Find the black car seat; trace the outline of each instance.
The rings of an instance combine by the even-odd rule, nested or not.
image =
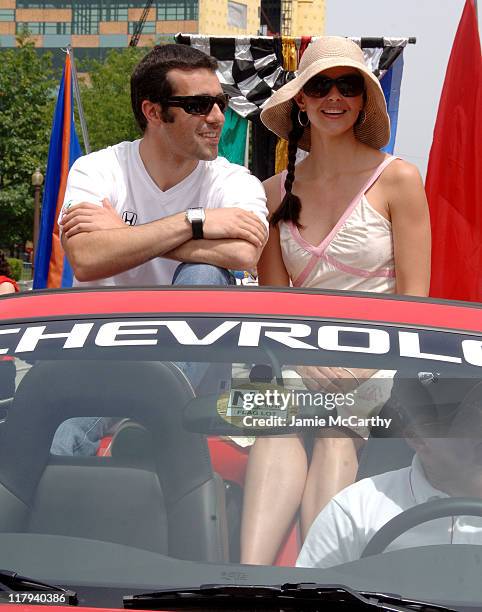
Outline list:
[[[202,435],[185,431],[182,425],[182,408],[193,396],[192,388],[180,370],[172,363],[113,361],[89,361],[73,360],[41,362],[33,366],[19,385],[0,438],[0,530],[63,535],[109,541],[145,549],[187,560],[221,562],[228,558],[227,535],[223,484],[212,470],[206,439]],[[111,457],[59,457],[49,454],[52,438],[58,426],[68,418],[93,415],[105,417],[126,417],[140,423],[151,436],[153,452],[142,459],[134,452],[134,459],[119,451]]]
[[[15,360],[7,356],[0,356],[0,427],[5,420],[6,420],[13,396],[15,394],[16,378],[16,369]]]
[[[370,435],[364,447],[361,452],[356,480],[358,480],[409,466],[412,461],[414,453],[413,449],[409,446],[404,438],[398,437],[377,437]],[[386,411],[383,416],[390,414]]]

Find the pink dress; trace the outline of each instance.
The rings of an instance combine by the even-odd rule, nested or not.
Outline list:
[[[370,205],[365,194],[385,169],[397,157],[389,157],[382,162],[349,205],[331,232],[315,247],[304,240],[295,224],[291,222],[279,222],[281,248],[284,264],[291,279],[293,286],[342,290],[354,290],[382,293],[395,293],[395,272],[391,223]],[[284,182],[286,171],[281,176],[282,197],[284,195]]]
[[[370,205],[365,194],[385,169],[397,157],[389,157],[382,162],[349,205],[333,229],[318,246],[313,246],[304,240],[295,224],[288,222],[279,222],[281,248],[284,264],[294,286],[315,288],[374,292],[381,293],[395,293],[395,271],[391,223]],[[356,416],[362,418],[366,418],[376,415],[390,396],[395,370],[378,370],[374,375],[363,382],[357,389],[357,404],[351,408],[344,406],[337,408],[338,415],[342,417]],[[362,424],[348,428],[366,440],[369,435],[369,428]],[[286,173],[282,173],[281,180],[282,198],[284,195],[284,181]],[[295,378],[297,374],[293,372],[291,377]]]

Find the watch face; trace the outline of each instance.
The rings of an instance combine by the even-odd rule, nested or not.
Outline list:
[[[197,220],[202,221],[204,221],[205,217],[205,213],[203,208],[194,208],[188,210],[188,218],[190,222],[197,221]]]

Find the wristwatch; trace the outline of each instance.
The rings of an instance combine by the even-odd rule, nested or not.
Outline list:
[[[201,207],[196,207],[187,209],[186,214],[186,220],[191,224],[192,228],[192,235],[193,239],[201,239],[204,237],[203,230],[203,224],[205,220],[205,210]]]

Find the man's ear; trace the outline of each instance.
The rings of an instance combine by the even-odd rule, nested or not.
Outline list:
[[[144,100],[141,105],[141,109],[145,117],[148,124],[151,123],[159,124],[162,121],[160,105],[157,103],[152,102],[148,100]]]
[[[426,448],[426,444],[424,438],[420,436],[412,425],[408,425],[404,431],[404,436],[407,443],[414,451],[419,453],[423,452]]]

